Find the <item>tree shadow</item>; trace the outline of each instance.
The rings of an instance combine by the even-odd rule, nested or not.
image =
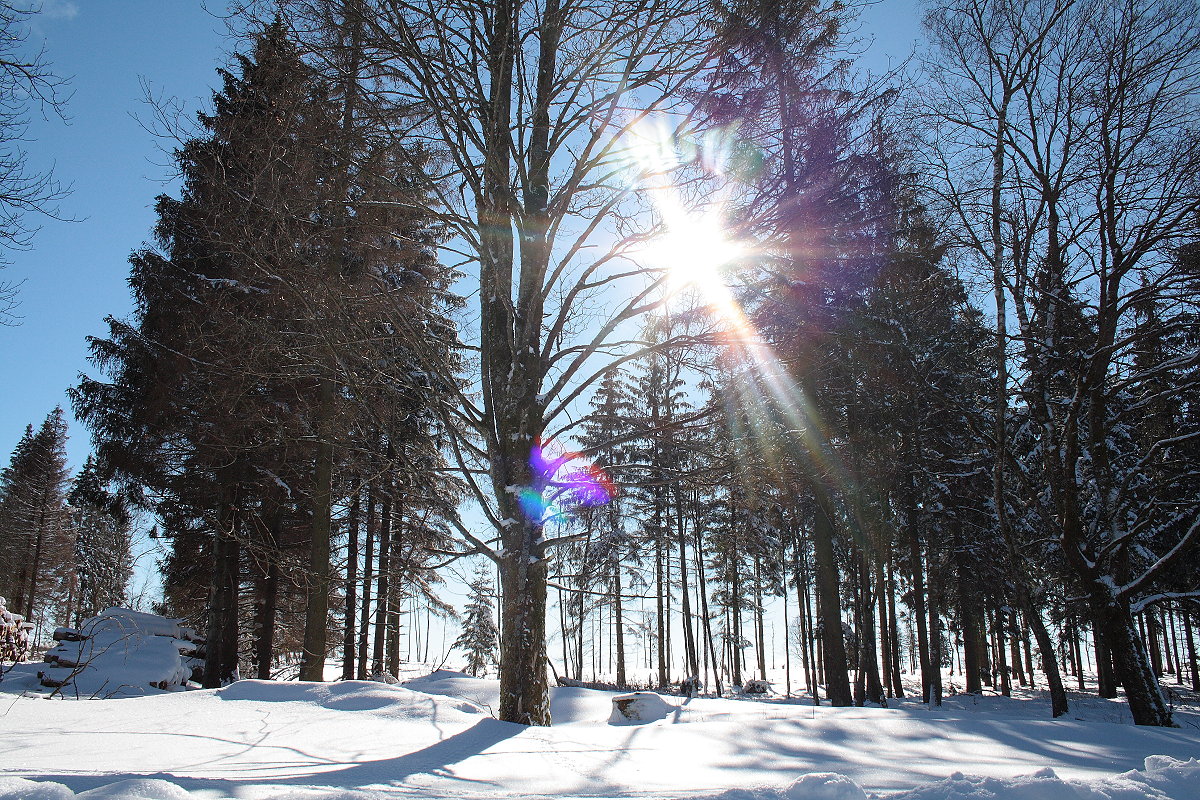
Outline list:
[[[30,780],[59,782],[77,793],[130,778],[160,779],[169,781],[188,791],[211,790],[234,796],[236,787],[256,785],[314,785],[353,788],[375,785],[397,785],[414,776],[424,775],[484,786],[496,786],[496,782],[471,779],[454,774],[452,766],[483,753],[491,747],[526,730],[525,726],[484,718],[470,728],[416,751],[393,758],[345,764],[339,768],[307,771],[303,774],[285,777],[211,778],[177,776],[169,773],[90,775],[53,774],[45,773],[28,776]]]

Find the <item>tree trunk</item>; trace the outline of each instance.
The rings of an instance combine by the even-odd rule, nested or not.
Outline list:
[[[1108,586],[1093,588],[1092,607],[1099,627],[1103,629],[1112,656],[1115,676],[1125,689],[1126,696],[1135,724],[1142,725],[1174,727],[1173,721],[1131,613],[1121,602],[1112,597]]]
[[[901,655],[899,629],[895,603],[896,591],[895,568],[889,565],[888,574],[888,590],[887,594],[888,610],[888,621],[891,644],[890,660],[892,675],[892,681],[896,698],[905,698],[902,682]]]
[[[614,627],[616,650],[616,681],[618,688],[625,688],[627,684],[625,646],[623,624],[623,613],[621,567],[619,559],[613,564],[612,584],[614,588],[613,604],[614,612]]]
[[[279,508],[273,512],[264,544],[266,566],[259,581],[255,645],[256,677],[261,680],[269,680],[272,676],[272,667],[274,652],[274,639],[278,601],[279,566],[280,554],[278,548],[279,536],[282,530],[283,510]]]
[[[1192,690],[1194,692],[1200,692],[1200,658],[1198,660],[1192,623],[1192,611],[1185,607],[1183,611],[1184,625],[1184,634],[1186,639]]]
[[[910,516],[908,526],[909,564],[912,581],[912,607],[917,629],[918,654],[921,677],[923,702],[929,704],[932,682],[932,672],[930,656],[930,643],[927,626],[926,596],[919,535]]]
[[[1093,633],[1096,655],[1098,683],[1098,697],[1112,699],[1118,697],[1118,689],[1113,667],[1112,655],[1103,628],[1093,620]]]
[[[359,680],[365,680],[369,677],[368,670],[368,652],[372,589],[372,583],[374,579],[374,551],[378,519],[376,515],[376,491],[373,485],[368,485],[366,524],[367,532],[363,562],[362,593],[358,635],[357,676]]]
[[[723,692],[715,649],[711,624],[711,619],[707,593],[707,580],[703,571],[704,555],[701,527],[697,525],[694,530],[694,546],[697,569],[697,583],[699,588],[701,604],[701,614],[707,648],[708,657],[713,667],[715,689],[718,697],[722,696]]]
[[[391,595],[390,584],[390,558],[393,492],[395,488],[389,479],[385,485],[380,517],[379,538],[377,593],[372,652],[372,675],[380,675],[385,671],[385,642],[389,599]],[[391,453],[391,446],[389,445],[389,462]]]
[[[928,632],[929,636],[930,687],[928,703],[939,707],[942,703],[943,691],[941,669],[943,659],[941,619],[938,600],[939,594],[936,588],[936,572],[930,572],[930,590],[928,600],[929,628]]]
[[[849,706],[854,704],[847,669],[847,662],[840,611],[840,594],[838,572],[833,546],[834,522],[832,503],[825,493],[824,487],[813,485],[816,501],[814,505],[815,519],[813,535],[817,584],[823,630],[822,641],[823,661],[826,683],[826,691],[832,706]]]
[[[865,673],[865,701],[881,705],[886,705],[879,672],[874,615],[874,604],[871,592],[871,573],[866,552],[860,549],[860,574],[861,612],[859,638],[860,661],[859,666],[860,672]]]
[[[1022,598],[1027,622],[1032,630],[1039,649],[1044,671],[1048,680],[1052,709],[1052,716],[1056,718],[1067,713],[1068,709],[1067,699],[1052,639],[1038,610],[1027,593],[1023,593]]]
[[[237,666],[237,597],[239,550],[236,534],[236,521],[233,502],[225,501],[221,505],[213,543],[213,575],[206,645],[206,656],[203,684],[204,688],[217,688],[234,680]]]
[[[312,511],[303,649],[299,678],[306,681],[323,681],[328,639],[329,598],[331,585],[331,534],[332,478],[334,450],[332,439],[332,421],[335,389],[331,378],[324,376],[319,379],[318,396],[317,442],[313,475]]]
[[[1160,676],[1164,674],[1164,664],[1161,643],[1161,628],[1155,609],[1147,609],[1142,615],[1145,622],[1146,634],[1146,640],[1149,646],[1150,662],[1155,676]]]
[[[682,498],[676,494],[677,540],[679,557],[681,596],[684,636],[685,658],[689,678],[694,681],[698,679],[699,667],[688,577],[686,550],[686,534],[684,519]]]
[[[356,641],[355,618],[357,611],[357,603],[359,544],[359,522],[361,495],[361,490],[355,486],[348,518],[347,545],[347,555],[343,635],[343,680],[353,680],[355,676],[355,649]]]

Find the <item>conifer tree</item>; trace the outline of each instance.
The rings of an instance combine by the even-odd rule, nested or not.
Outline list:
[[[10,464],[0,480],[0,562],[5,568],[0,581],[0,596],[9,597],[13,609],[35,624],[43,625],[51,621],[49,615],[64,612],[61,601],[69,594],[73,577],[72,537],[66,502],[69,479],[66,462],[67,427],[62,408],[55,408],[35,433],[29,428],[15,450]]]
[[[182,552],[168,560],[168,578],[201,582],[164,590],[193,609],[201,596],[209,627],[205,682],[215,686],[235,675],[239,654],[239,610],[246,568],[255,570],[257,659],[262,670],[275,633],[274,610],[286,588],[304,625],[304,678],[320,680],[329,645],[328,626],[333,583],[336,489],[376,448],[381,428],[397,461],[382,468],[426,470],[439,428],[428,411],[446,389],[430,375],[446,375],[455,332],[447,318],[449,274],[428,256],[433,233],[415,198],[420,192],[419,157],[353,123],[351,94],[307,64],[279,20],[253,34],[249,54],[237,54],[209,113],[200,114],[200,132],[175,154],[184,183],[180,198],[160,197],[156,248],[141,249],[131,258],[136,307],[131,321],[110,320],[110,338],[92,340],[93,360],[112,377],[107,383],[85,377],[74,394],[77,410],[93,429],[102,473],[114,475],[163,517],[166,534]],[[295,562],[289,580],[280,581],[279,561]],[[213,567],[195,570],[197,557]]]
[[[94,458],[89,456],[68,497],[75,540],[76,567],[79,578],[79,598],[76,613],[77,620],[93,616],[107,608],[125,606],[127,599],[127,586],[132,574],[132,557],[129,513],[121,499],[108,491],[98,473]]]
[[[485,568],[480,565],[469,585],[470,594],[463,618],[462,633],[452,647],[465,651],[468,658],[465,672],[476,677],[486,674],[488,667],[497,663],[498,632],[495,621],[494,590]]]

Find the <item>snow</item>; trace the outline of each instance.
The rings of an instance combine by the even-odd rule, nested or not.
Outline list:
[[[659,697],[669,713],[664,718],[630,726],[608,724],[615,692],[569,687],[551,689],[553,728],[528,728],[494,720],[499,683],[442,670],[397,685],[352,681],[329,683],[240,681],[222,689],[170,692],[124,699],[52,701],[33,693],[35,664],[23,664],[0,686],[0,800],[150,800],[392,800],[400,798],[641,798],[657,800],[991,800],[1200,800],[1200,738],[1195,713],[1180,713],[1183,729],[1152,729],[1115,722],[1109,701],[1075,704],[1069,717],[1049,720],[1044,704],[999,698],[953,697],[939,710],[904,700],[887,709],[817,707],[777,700]]]

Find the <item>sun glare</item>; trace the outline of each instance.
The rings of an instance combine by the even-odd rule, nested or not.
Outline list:
[[[737,308],[728,284],[729,267],[750,253],[747,246],[729,236],[721,215],[717,213],[690,214],[676,203],[659,199],[656,203],[663,220],[664,231],[648,244],[642,254],[648,265],[667,270],[667,291],[673,296],[694,288],[705,302],[726,318],[737,318]]]
[[[659,234],[638,248],[638,258],[645,266],[666,271],[665,291],[672,298],[694,289],[706,305],[727,321],[741,324],[743,317],[729,287],[730,267],[751,253],[748,245],[729,235],[720,199],[711,198],[699,209],[683,203],[674,180],[683,166],[697,166],[710,175],[723,175],[729,157],[731,136],[728,131],[716,130],[697,137],[683,137],[663,119],[649,119],[629,132],[627,153],[635,169],[641,189],[652,203],[661,226]]]

